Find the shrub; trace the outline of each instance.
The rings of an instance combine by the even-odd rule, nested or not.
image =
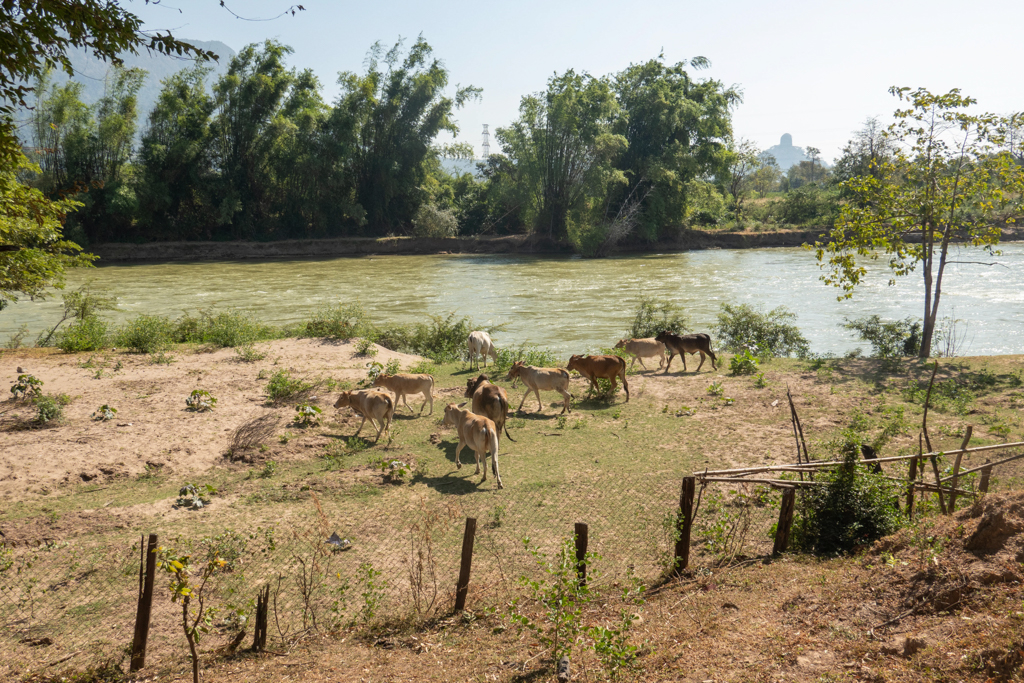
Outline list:
[[[857,466],[859,444],[848,440],[843,465],[819,478],[826,485],[803,492],[794,527],[794,543],[797,548],[814,553],[827,555],[852,551],[857,547],[894,533],[902,525],[902,517],[896,504],[899,494],[898,485],[877,475],[868,474],[867,467]]]
[[[102,404],[92,415],[93,419],[99,421],[110,421],[116,417],[117,409],[107,404]]]
[[[456,313],[449,313],[447,317],[432,315],[430,324],[419,323],[414,328],[409,342],[412,351],[439,363],[449,363],[464,359],[467,354],[467,341],[470,333],[475,329],[468,317],[456,317]]]
[[[72,324],[55,334],[55,345],[66,353],[93,351],[103,348],[106,344],[107,334],[107,324],[99,317],[91,315],[87,317],[75,320]]]
[[[645,338],[654,337],[664,329],[677,334],[685,334],[689,329],[686,318],[671,302],[661,299],[644,297],[637,308],[631,328],[626,334],[633,338]]]
[[[531,345],[523,344],[517,347],[507,347],[498,350],[494,368],[499,372],[505,372],[517,362],[522,362],[526,365],[540,367],[555,367],[558,363],[558,358],[552,351]]]
[[[358,354],[369,357],[375,357],[378,352],[372,337],[368,336],[359,339],[356,345],[356,350]]]
[[[320,424],[322,410],[317,406],[306,403],[296,406],[296,414],[295,421],[299,426],[307,427],[316,426]]]
[[[187,409],[196,412],[212,411],[218,400],[207,391],[200,389],[194,389],[186,400]]]
[[[797,316],[782,305],[766,313],[748,304],[722,304],[715,329],[721,345],[728,350],[737,352],[754,344],[760,353],[778,356],[787,356],[794,352],[802,357],[809,353],[809,343],[796,326],[788,322]]]
[[[752,354],[749,348],[740,353],[733,356],[730,360],[730,372],[734,375],[751,375],[758,371],[758,358]],[[763,380],[763,372],[761,376]]]
[[[180,343],[198,343],[211,344],[218,347],[236,347],[251,344],[256,341],[278,337],[278,332],[272,327],[259,322],[252,312],[226,311],[215,314],[208,311],[199,311],[198,317],[186,314],[174,322],[173,340]]]
[[[323,306],[317,309],[309,320],[302,325],[302,335],[309,337],[325,337],[346,340],[359,335],[370,326],[366,313],[356,304],[337,304]]]
[[[722,195],[713,184],[697,180],[687,183],[686,195],[688,199],[687,218],[690,224],[705,226],[711,226],[718,225],[723,219],[725,212],[725,201]]]
[[[884,359],[915,356],[919,353],[921,339],[921,322],[911,317],[899,321],[885,322],[877,314],[866,317],[853,320],[845,318],[842,327],[857,332],[860,339],[871,343],[874,357]]]
[[[38,395],[33,399],[33,403],[36,407],[37,411],[36,422],[39,424],[46,424],[52,422],[60,422],[63,418],[63,408],[71,403],[71,398],[65,394],[46,394],[44,395]]]
[[[235,347],[235,352],[239,361],[249,363],[256,362],[264,359],[268,355],[264,352],[258,351],[250,342],[242,345]]]
[[[115,336],[115,343],[118,347],[122,347],[138,353],[154,353],[168,348],[171,342],[175,327],[173,322],[163,317],[143,314],[125,323],[117,332]]]
[[[303,395],[313,389],[316,384],[297,377],[293,377],[289,370],[279,370],[273,374],[268,382],[266,389],[268,401],[278,403]]]
[[[453,210],[441,208],[432,203],[425,203],[420,205],[413,218],[413,234],[418,237],[431,238],[449,238],[458,236],[459,227],[457,217]]]
[[[9,389],[14,400],[21,398],[27,398],[30,394],[34,397],[41,396],[43,381],[30,374],[21,374]]]
[[[834,222],[838,209],[837,195],[814,185],[809,185],[786,193],[779,209],[779,218],[783,223],[792,224],[802,224],[809,223],[830,225]]]

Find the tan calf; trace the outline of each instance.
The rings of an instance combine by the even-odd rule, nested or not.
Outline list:
[[[657,357],[659,360],[659,370],[663,367],[666,359],[665,354],[666,349],[665,345],[654,338],[632,338],[628,340],[620,340],[615,346],[616,349],[623,349],[634,358],[630,362],[629,368],[630,370],[638,359],[645,371],[647,369],[643,359]]]
[[[396,409],[399,401],[403,401],[409,410],[413,410],[408,404],[406,396],[420,394],[424,395],[424,402],[420,409],[419,413],[421,415],[429,400],[430,408],[428,415],[432,415],[433,405],[432,391],[434,386],[434,378],[428,374],[397,373],[393,375],[380,374],[376,377],[373,383],[373,387],[383,387],[394,393],[395,397]]]
[[[540,390],[560,392],[564,399],[562,413],[571,412],[571,395],[568,390],[569,384],[569,374],[567,370],[559,368],[540,368],[532,366],[527,366],[520,360],[514,364],[509,371],[505,381],[521,379],[527,388],[527,390],[517,410],[521,412],[523,404],[531,391],[536,394],[539,406],[537,410],[542,411],[543,407],[540,396]]]
[[[334,406],[338,409],[349,407],[364,418],[354,436],[358,436],[368,418],[371,422],[372,426],[378,430],[375,442],[379,439],[382,433],[386,433],[390,436],[389,428],[394,414],[395,402],[387,392],[377,389],[369,389],[365,390],[342,391]],[[376,426],[378,421],[381,427]]]
[[[474,452],[477,466],[475,474],[481,473],[481,460],[483,460],[483,474],[481,483],[487,480],[487,453],[490,452],[492,460],[492,470],[496,480],[498,489],[504,488],[499,474],[498,455],[498,429],[492,420],[455,404],[448,404],[445,409],[444,426],[457,428],[459,440],[455,453],[456,467],[462,469],[459,455],[464,447],[469,446]]]

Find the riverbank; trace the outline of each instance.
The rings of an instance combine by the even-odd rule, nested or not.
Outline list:
[[[101,264],[141,262],[255,260],[261,259],[387,255],[471,254],[511,254],[566,255],[574,253],[570,245],[534,235],[510,235],[506,236],[479,236],[443,239],[407,237],[311,239],[267,242],[236,241],[224,242],[166,242],[139,244],[111,243],[93,245],[87,250],[99,256]],[[742,231],[727,232],[721,231],[686,229],[671,241],[617,247],[613,253],[667,253],[707,249],[739,249],[797,247],[820,240],[827,235],[827,227],[802,230],[781,230],[760,232]],[[1024,229],[1003,229],[1003,241],[1024,241]]]

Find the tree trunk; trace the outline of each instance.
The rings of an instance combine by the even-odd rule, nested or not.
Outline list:
[[[925,295],[922,337],[918,355],[920,360],[927,360],[930,356],[935,319],[932,315],[932,286],[933,240],[930,221],[926,218],[923,225],[922,236],[922,245],[923,253],[922,257]]]

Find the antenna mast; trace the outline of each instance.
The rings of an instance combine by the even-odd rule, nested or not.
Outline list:
[[[483,124],[482,141],[482,157],[485,159],[489,157],[489,137],[488,124]]]

